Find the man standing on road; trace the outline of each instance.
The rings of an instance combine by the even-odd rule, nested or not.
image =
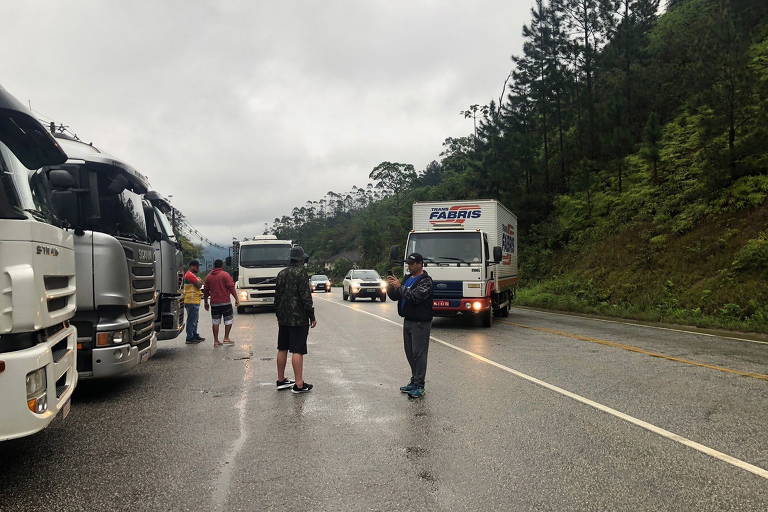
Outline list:
[[[317,326],[309,282],[309,277],[304,267],[306,257],[302,247],[296,246],[291,249],[290,256],[290,266],[280,271],[277,276],[275,298],[276,313],[279,326],[277,364],[277,390],[290,388],[293,393],[306,393],[312,390],[313,385],[305,382],[303,374],[303,359],[307,352],[307,341],[309,329]],[[285,377],[288,351],[292,352],[292,365],[294,373],[295,382]]]
[[[199,271],[199,263],[196,259],[189,262],[188,269],[183,278],[183,299],[186,315],[186,344],[196,344],[206,340],[199,335],[197,330],[198,326],[199,308],[202,295],[202,290],[203,282],[196,275]]]
[[[433,315],[433,283],[431,278],[423,269],[423,256],[418,253],[413,253],[406,258],[409,274],[405,276],[404,284],[394,276],[388,276],[388,294],[391,300],[398,301],[398,314],[404,318],[403,331],[405,355],[411,368],[412,377],[408,385],[400,387],[401,392],[408,394],[410,398],[421,398],[425,392],[425,380],[432,319]]]
[[[233,279],[223,268],[223,261],[217,258],[214,262],[214,269],[206,276],[204,290],[204,298],[206,312],[210,309],[212,317],[212,328],[214,340],[214,348],[223,345],[221,344],[232,345],[235,343],[230,339],[230,333],[232,328],[234,312],[230,300],[230,296],[234,297],[236,306],[239,306],[239,301]],[[223,342],[219,343],[219,328],[223,318],[225,329]]]

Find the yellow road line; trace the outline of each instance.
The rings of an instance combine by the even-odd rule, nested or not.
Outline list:
[[[719,371],[760,380],[768,381],[768,375],[752,372],[737,370],[720,366],[686,359],[651,351],[635,346],[566,332],[547,328],[530,326],[514,322],[501,320],[500,322],[506,324],[518,327],[547,333],[560,336],[598,344],[620,349],[653,357]]]

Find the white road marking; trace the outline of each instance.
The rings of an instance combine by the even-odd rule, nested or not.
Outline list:
[[[527,381],[545,388],[623,420],[665,438],[676,442],[763,478],[768,480],[768,470],[762,468],[694,441],[672,432],[607,406],[514,369],[496,362],[483,356],[459,347],[437,337],[431,336],[431,339],[445,346],[500,369]],[[351,306],[326,299],[320,299],[326,302],[332,303],[373,317],[397,326],[402,327],[402,323]]]
[[[547,315],[554,315],[563,316],[607,323],[614,323],[622,325],[626,325],[676,332],[724,339],[768,345],[768,341],[763,341],[751,339],[726,336],[672,328],[641,324],[616,320],[611,320],[571,314],[556,312],[546,311],[534,308],[515,306],[515,308],[527,311],[531,311]]]

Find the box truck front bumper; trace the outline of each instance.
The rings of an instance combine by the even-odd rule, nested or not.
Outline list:
[[[476,297],[456,299],[454,298],[446,299],[437,298],[433,300],[433,315],[440,317],[452,317],[466,315],[475,315],[487,312],[492,307],[490,298]]]
[[[239,307],[270,307],[274,306],[274,291],[264,292],[260,292],[255,289],[242,288],[237,290],[239,302]]]
[[[33,434],[47,427],[60,412],[68,412],[70,398],[78,380],[76,368],[76,343],[77,335],[74,326],[65,326],[42,343],[28,349],[0,354],[3,369],[0,373],[0,409],[3,417],[0,423],[0,441],[17,438]],[[27,382],[27,376],[35,376],[38,383],[37,390],[30,393]]]

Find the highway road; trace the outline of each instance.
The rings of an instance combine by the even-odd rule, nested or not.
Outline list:
[[[233,333],[236,347],[213,348],[208,315],[202,312],[200,330],[209,339],[201,345],[185,345],[183,339],[161,342],[157,355],[130,375],[115,380],[82,382],[76,393],[69,418],[32,437],[0,444],[0,511],[63,510],[248,510],[408,511],[415,510],[613,511],[624,510],[766,511],[768,503],[768,343],[727,338],[519,309],[489,329],[438,318],[433,327],[425,398],[412,401],[397,390],[409,377],[394,303],[342,302],[339,289],[330,294],[315,295],[319,325],[311,333],[305,378],[316,386],[308,395],[275,390],[276,320],[271,312],[238,315]]]

